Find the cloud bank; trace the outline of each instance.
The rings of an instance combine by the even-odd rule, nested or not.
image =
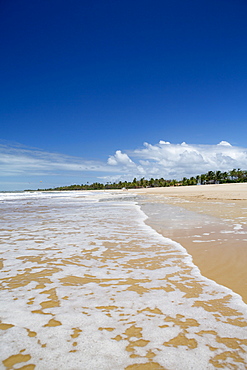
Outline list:
[[[28,183],[32,183],[34,188],[38,188],[40,184],[37,179],[43,177],[51,179],[50,184],[59,185],[69,185],[73,183],[100,182],[127,180],[144,177],[148,179],[152,177],[157,178],[174,179],[181,180],[184,176],[189,177],[212,170],[228,171],[235,168],[247,169],[247,148],[232,146],[229,142],[223,141],[216,145],[196,145],[183,143],[179,144],[171,144],[170,142],[161,140],[159,143],[155,144],[144,143],[141,148],[130,150],[117,150],[114,155],[109,155],[108,161],[91,161],[78,157],[63,154],[47,152],[34,148],[25,147],[19,144],[11,145],[7,143],[0,144],[0,171],[1,175],[0,190],[26,189]],[[46,183],[45,187],[51,187]]]
[[[247,169],[247,148],[236,147],[225,141],[221,141],[218,145],[195,145],[183,143],[179,144],[173,144],[162,140],[157,144],[153,145],[145,142],[142,148],[123,153],[118,150],[114,155],[109,157],[108,164],[118,166],[120,170],[128,174],[143,176],[147,178],[154,177],[159,177],[180,179],[185,176],[188,177],[203,173],[205,173],[210,170],[217,170],[226,171],[235,168]],[[124,157],[124,161],[120,160]]]

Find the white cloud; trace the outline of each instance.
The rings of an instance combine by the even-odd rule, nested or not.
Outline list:
[[[225,141],[222,141],[218,144],[217,145],[231,146],[232,146],[229,142]]]
[[[133,162],[126,153],[123,153],[119,150],[117,150],[115,154],[115,155],[109,157],[108,160],[108,164],[111,165],[118,165],[118,164],[126,166],[133,165]]]
[[[37,176],[46,174],[57,174],[63,172],[69,173],[70,172],[80,172],[84,171],[103,172],[112,170],[105,163],[94,161],[90,161],[77,157],[70,156],[58,153],[53,153],[47,152],[34,148],[29,148],[18,145],[0,145],[0,170],[1,176],[11,176],[24,175],[26,176],[33,175]]]
[[[135,177],[155,178],[176,179],[193,176],[212,170],[228,171],[235,168],[247,169],[247,148],[232,146],[229,142],[223,141],[216,145],[196,145],[188,144],[184,142],[180,144],[172,144],[167,141],[162,140],[156,144],[150,144],[145,142],[141,148],[125,151],[121,150],[117,150],[114,155],[110,155],[107,162],[99,161],[91,161],[78,157],[71,156],[63,154],[46,152],[35,148],[30,148],[19,145],[0,144],[0,172],[2,179],[1,188],[4,190],[26,188],[31,184],[33,188],[38,188],[41,181],[44,187],[50,187],[75,183],[82,183],[98,181],[113,181],[131,180]]]
[[[108,163],[113,164],[123,170],[122,164],[124,164],[124,173],[128,169],[127,173],[129,177],[133,176],[144,175],[148,178],[156,176],[156,177],[173,178],[179,179],[185,176],[188,177],[203,173],[205,173],[210,170],[214,170],[228,171],[235,168],[247,169],[247,149],[234,146],[227,142],[223,141],[216,145],[198,145],[188,144],[184,142],[180,144],[172,144],[169,142],[161,140],[158,144],[153,145],[145,142],[142,148],[133,150],[127,152],[128,163],[124,163],[116,159],[118,152],[122,155],[126,154],[119,151],[116,152],[115,156],[110,156]],[[131,165],[125,166],[131,163]]]
[[[165,144],[169,145],[170,143],[171,142],[166,142],[162,140],[161,141],[160,139],[159,144]]]

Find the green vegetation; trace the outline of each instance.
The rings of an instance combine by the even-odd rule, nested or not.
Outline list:
[[[180,186],[184,186],[202,184],[202,185],[209,184],[235,183],[240,182],[247,182],[247,172],[239,169],[234,169],[228,172],[215,171],[209,171],[205,174],[197,175],[196,177],[192,177],[188,178],[184,177],[181,181],[174,180],[166,180],[163,178],[156,179],[152,178],[148,180],[144,178],[139,179],[138,181],[135,177],[132,182],[122,181],[104,184],[96,182],[91,184],[87,184],[64,186],[47,189],[37,189],[43,191],[79,190],[93,190],[116,189],[129,189],[134,188],[157,187]]]

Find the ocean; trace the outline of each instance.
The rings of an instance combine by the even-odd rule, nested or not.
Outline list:
[[[0,253],[1,298],[0,303],[0,369],[73,370],[150,370],[247,369],[247,306],[238,295],[229,289],[203,277],[182,245],[163,236],[145,223],[147,216],[142,210],[138,196],[122,191],[70,191],[62,192],[0,193]],[[180,222],[173,214],[173,222]]]

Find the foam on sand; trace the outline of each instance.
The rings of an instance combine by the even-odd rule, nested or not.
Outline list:
[[[1,360],[3,369],[90,369],[94,370],[119,369],[135,370],[140,369],[196,369],[234,368],[245,369],[247,365],[247,342],[246,338],[247,316],[247,307],[237,294],[201,276],[197,267],[193,265],[191,258],[180,244],[162,236],[144,223],[146,216],[134,202],[120,192],[67,192],[58,194],[39,193],[12,199],[5,198],[1,205],[1,284]]]

